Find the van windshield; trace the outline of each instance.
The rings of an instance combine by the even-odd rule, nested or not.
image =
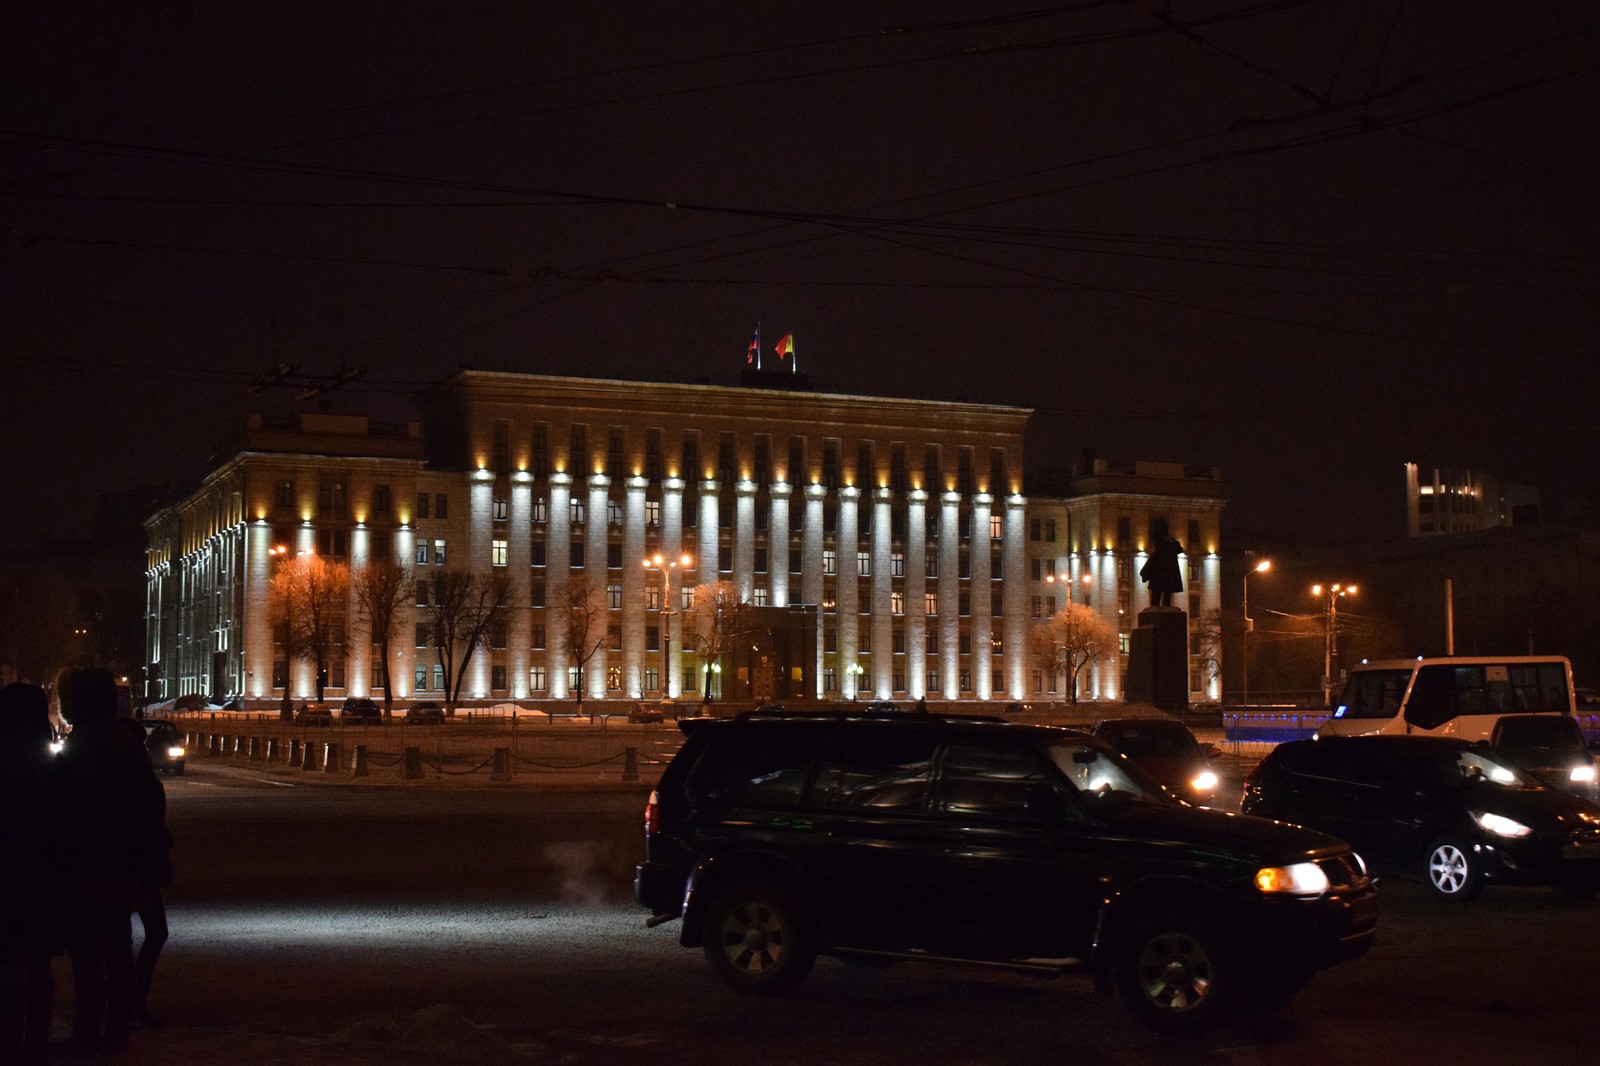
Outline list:
[[[1343,694],[1333,713],[1333,718],[1386,719],[1394,718],[1399,712],[1404,694],[1412,672],[1410,668],[1360,670],[1351,674]]]

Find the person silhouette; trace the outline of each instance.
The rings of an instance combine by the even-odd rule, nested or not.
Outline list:
[[[36,1066],[46,1064],[54,991],[51,957],[64,951],[64,917],[61,904],[64,871],[61,841],[59,776],[48,748],[53,737],[47,693],[38,686],[17,682],[0,689],[0,867],[5,871],[0,880],[0,989],[0,1062]]]
[[[131,1013],[132,1021],[146,1028],[160,1028],[164,1023],[148,1008],[155,967],[169,934],[162,890],[172,883],[171,835],[163,823],[158,835],[144,851],[137,869],[139,888],[134,910],[140,920],[142,939],[134,960]],[[149,762],[148,733],[141,723],[132,719],[118,719],[118,726],[123,729],[131,757]],[[164,792],[163,788],[163,820],[164,824]]]

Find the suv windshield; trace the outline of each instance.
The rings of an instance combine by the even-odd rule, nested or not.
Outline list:
[[[1575,719],[1556,715],[1510,717],[1500,720],[1496,730],[1496,746],[1513,751],[1547,748],[1585,748],[1585,743],[1581,730]]]
[[[1122,757],[1095,744],[1080,741],[1050,743],[1046,749],[1053,762],[1081,793],[1093,802],[1103,804],[1136,800],[1166,804],[1173,801],[1162,787]]]
[[[1401,751],[1396,753],[1402,762],[1424,783],[1434,787],[1456,785],[1471,781],[1485,781],[1508,787],[1532,787],[1516,767],[1496,755],[1484,750],[1447,748]]]

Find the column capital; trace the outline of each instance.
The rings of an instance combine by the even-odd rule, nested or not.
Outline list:
[[[703,480],[700,485],[701,492],[705,494],[717,494],[720,488],[719,481],[709,478]]]
[[[680,494],[685,490],[685,483],[683,479],[676,477],[669,477],[663,480],[662,484],[664,492]]]
[[[530,487],[534,479],[531,473],[524,469],[516,470],[510,477],[514,485],[521,488]]]
[[[1025,508],[1028,502],[1027,497],[1019,493],[1013,493],[1006,498],[1006,504],[1009,509],[1021,509]]]
[[[769,495],[774,499],[787,499],[791,496],[793,487],[786,482],[772,482],[769,486]]]
[[[861,494],[861,490],[855,486],[843,486],[838,489],[838,495],[841,501],[854,503],[858,500]]]
[[[923,489],[918,488],[910,490],[907,494],[908,503],[920,505],[925,505],[929,498],[929,494]]]
[[[479,468],[470,472],[469,479],[474,485],[487,484],[491,484],[495,479],[495,473],[485,468]]]
[[[573,483],[573,477],[565,471],[557,471],[550,474],[549,481],[552,486],[564,489],[569,489]]]
[[[886,487],[881,487],[873,491],[873,498],[877,503],[884,504],[891,504],[895,495],[893,489]]]
[[[608,489],[612,483],[612,479],[607,475],[603,473],[595,473],[588,476],[587,481],[588,486],[591,491],[601,490],[602,491]]]
[[[625,485],[629,492],[643,492],[648,488],[649,482],[645,477],[639,475],[635,475],[626,479]]]
[[[825,499],[827,494],[827,489],[821,484],[813,483],[806,486],[804,491],[806,499],[810,500],[821,501]]]
[[[986,492],[980,492],[973,495],[973,503],[975,507],[990,508],[994,501],[993,496]]]
[[[942,493],[940,497],[942,503],[947,506],[959,505],[962,499],[962,493],[953,490]]]
[[[737,496],[744,498],[752,498],[756,495],[757,489],[757,485],[752,480],[742,480],[736,484],[735,489]]]

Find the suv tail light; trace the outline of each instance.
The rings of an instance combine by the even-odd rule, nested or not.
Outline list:
[[[647,834],[656,834],[659,830],[659,799],[657,791],[651,790],[644,813],[644,826]]]

